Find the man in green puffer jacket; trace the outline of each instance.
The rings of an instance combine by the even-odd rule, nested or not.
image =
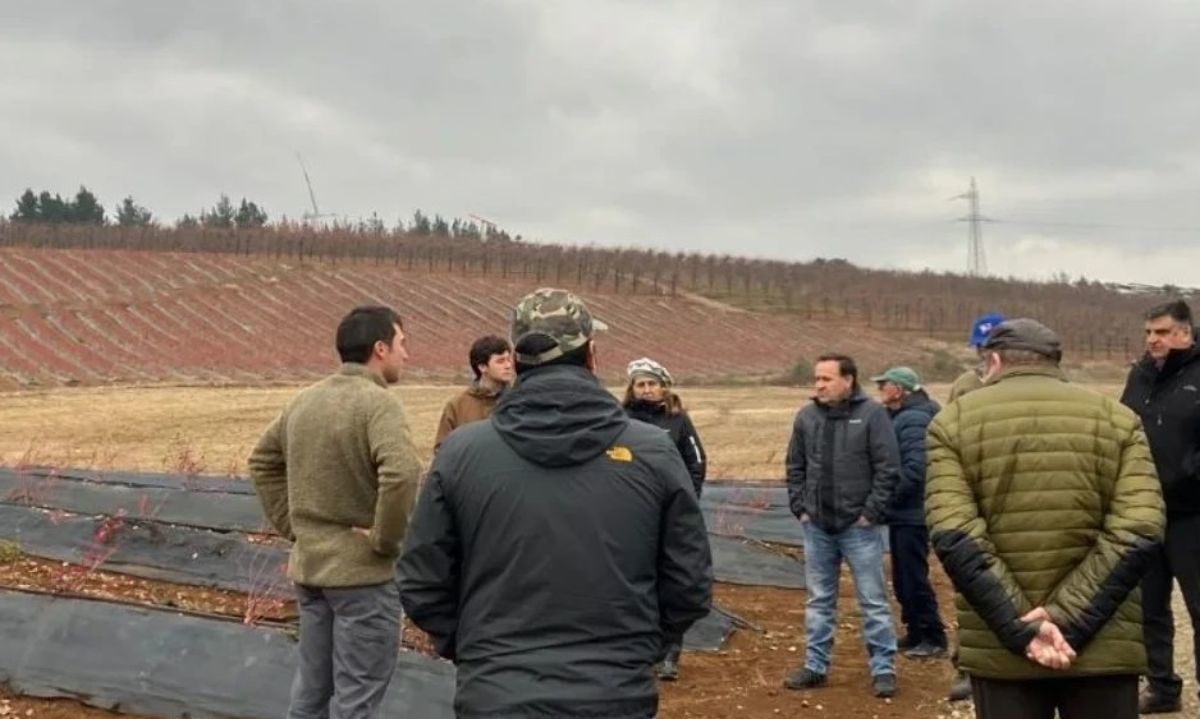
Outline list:
[[[977,716],[983,719],[1051,719],[1058,710],[1063,717],[1103,716],[1107,719],[1136,719],[1138,675],[1146,671],[1138,583],[1162,535],[1165,522],[1162,495],[1139,418],[1116,401],[1068,383],[1058,366],[1062,354],[1054,332],[1031,319],[1005,321],[992,331],[983,347],[988,368],[984,387],[949,404],[931,423],[928,439],[927,517],[934,547],[957,591],[961,667],[971,676]]]

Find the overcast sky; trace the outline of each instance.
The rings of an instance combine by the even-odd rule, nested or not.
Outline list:
[[[275,218],[309,209],[297,153],[303,155],[322,211],[357,217],[408,218],[415,207],[449,216],[481,215],[529,238],[583,244],[648,246],[800,260],[839,256],[869,266],[962,270],[966,263],[965,201],[949,201],[977,177],[985,215],[1000,221],[984,227],[988,264],[994,273],[1046,278],[1058,271],[1104,279],[1200,286],[1200,4],[1193,0],[1126,2],[971,2],[960,0],[765,2],[547,0],[532,2],[246,0],[78,2],[0,0],[0,198],[7,213],[26,186],[69,194],[85,183],[109,208],[129,193],[168,221],[212,204],[221,192],[256,200]]]

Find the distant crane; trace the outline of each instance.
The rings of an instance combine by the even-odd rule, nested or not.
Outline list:
[[[485,237],[492,233],[494,233],[498,228],[496,223],[487,219],[472,213],[468,213],[468,218],[477,222],[478,222],[484,231],[483,233]]]
[[[301,169],[306,184],[312,207],[312,213],[305,211],[302,215],[305,222],[318,221],[327,218],[333,218],[336,222],[338,215],[330,213],[322,214],[319,210],[309,175],[302,159],[301,155],[297,152],[296,157]]]
[[[982,223],[993,221],[980,214],[979,194],[974,176],[972,176],[968,192],[949,198],[950,200],[967,199],[969,203],[968,215],[957,220],[968,223],[968,248],[967,271],[970,276],[987,276],[987,267],[986,258],[982,235]]]

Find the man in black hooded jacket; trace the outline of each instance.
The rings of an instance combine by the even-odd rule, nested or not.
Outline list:
[[[461,718],[578,717],[645,719],[656,715],[658,700],[652,666],[663,654],[663,637],[681,634],[711,609],[712,560],[703,521],[688,472],[675,448],[662,430],[627,418],[616,400],[595,378],[594,321],[583,302],[564,290],[542,289],[524,298],[514,310],[512,330],[518,369],[518,384],[505,394],[489,421],[470,424],[453,433],[440,448],[418,501],[400,563],[402,603],[412,620],[430,635],[438,652],[457,666],[456,715]]]
[[[1139,709],[1143,714],[1176,712],[1181,708],[1182,679],[1174,672],[1174,625],[1170,598],[1175,580],[1180,586],[1194,631],[1200,624],[1200,353],[1195,344],[1195,333],[1191,309],[1184,301],[1175,301],[1152,308],[1146,315],[1146,356],[1131,368],[1121,401],[1141,417],[1163,491],[1167,514],[1166,538],[1142,582],[1143,627],[1149,667],[1148,684]],[[1197,678],[1200,682],[1200,643],[1195,643]]]

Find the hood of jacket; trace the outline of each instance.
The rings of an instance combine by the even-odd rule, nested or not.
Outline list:
[[[559,467],[583,464],[607,450],[628,425],[629,420],[616,398],[604,388],[591,372],[584,368],[568,365],[553,365],[525,372],[514,387],[503,394],[490,420],[504,442],[522,457],[540,466]]]

